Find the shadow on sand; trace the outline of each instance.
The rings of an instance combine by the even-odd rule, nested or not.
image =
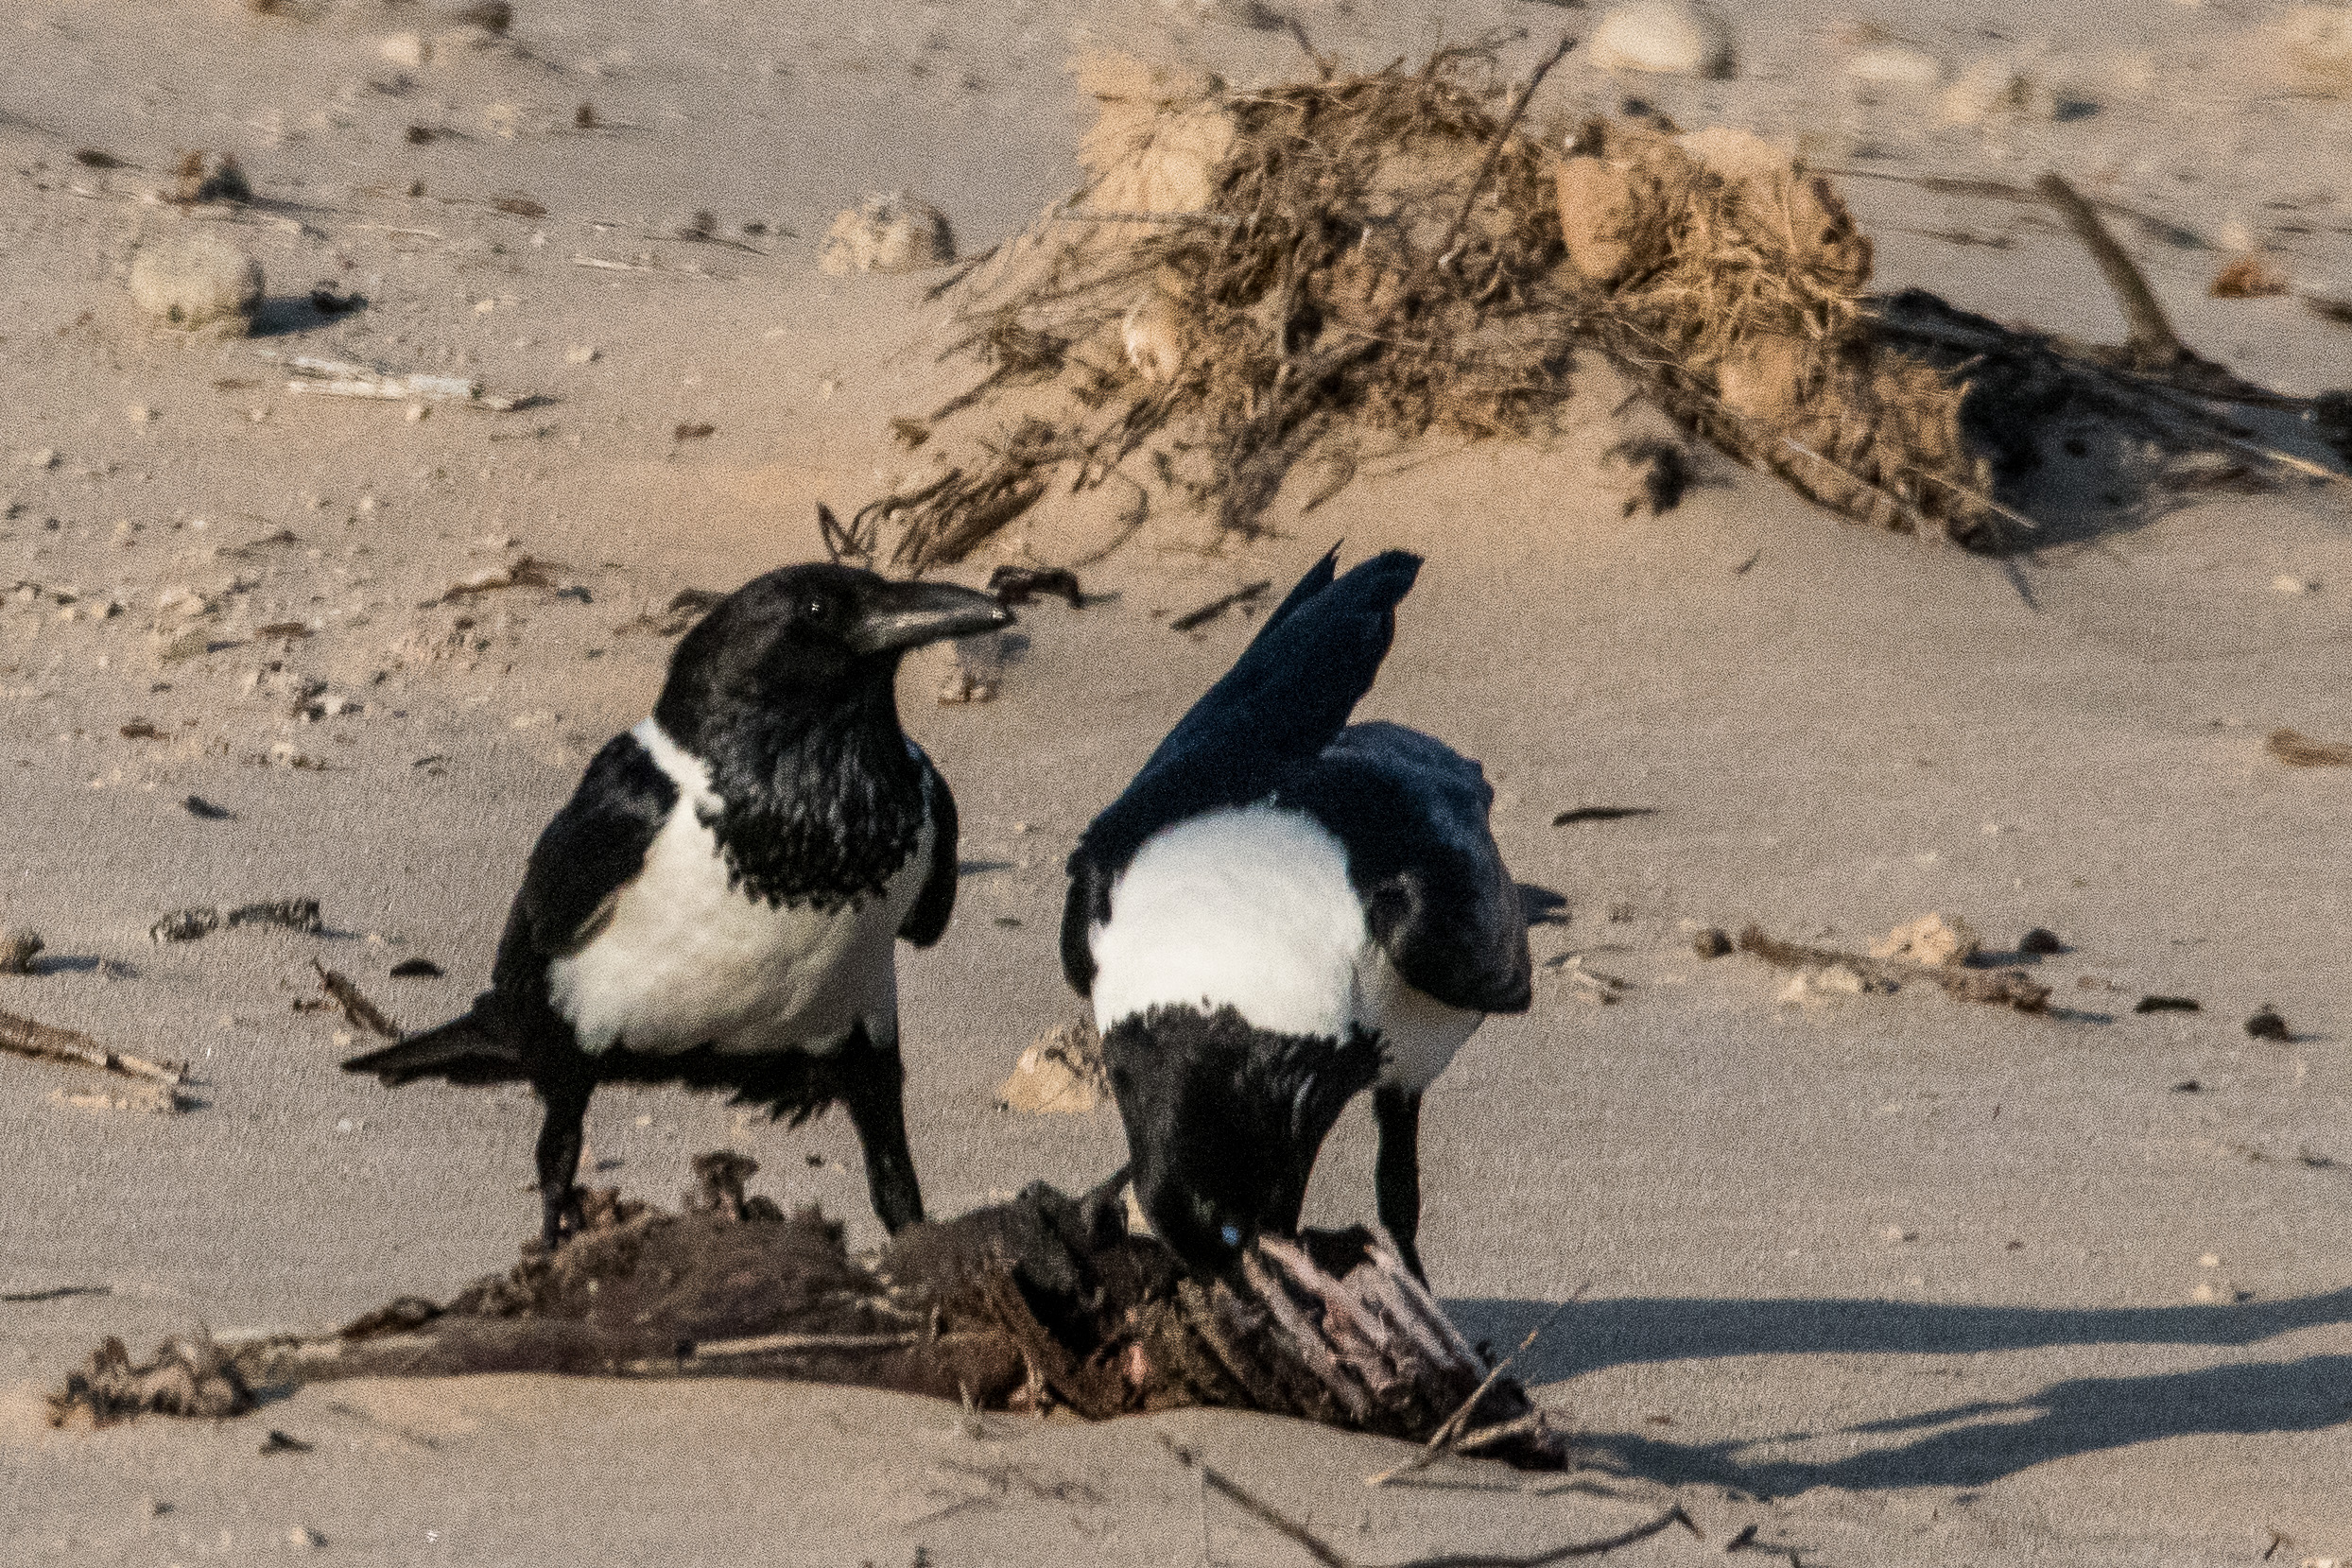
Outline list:
[[[1769,1433],[1723,1442],[1681,1444],[1636,1433],[1585,1433],[1582,1442],[1631,1472],[1662,1481],[1708,1480],[1766,1495],[1790,1495],[1819,1486],[1861,1490],[1915,1486],[1979,1487],[2050,1459],[2184,1435],[2307,1432],[2352,1422],[2352,1355],[2329,1354],[2138,1376],[2069,1378],[2016,1401],[1969,1402],[1825,1433]],[[1755,1355],[1885,1353],[1944,1355],[2082,1345],[2246,1346],[2306,1328],[2352,1322],[2352,1287],[2302,1298],[2225,1305],[2067,1310],[1846,1300],[1736,1301],[1690,1299],[1605,1301],[1571,1307],[1514,1368],[1531,1387],[1611,1367],[1659,1361]],[[1464,1334],[1500,1349],[1514,1345],[1553,1309],[1548,1302],[1473,1299],[1445,1303]],[[1831,1458],[1740,1462],[1736,1452],[1751,1443],[1838,1436],[1866,1440],[1908,1433],[1916,1439]]]

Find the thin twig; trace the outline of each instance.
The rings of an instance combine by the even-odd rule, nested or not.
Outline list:
[[[322,988],[340,1007],[348,1021],[355,1026],[394,1041],[402,1039],[402,1031],[360,991],[354,982],[337,971],[328,970],[314,957],[313,968],[320,975]]]
[[[1497,128],[1481,163],[1464,193],[1463,202],[1439,242],[1437,267],[1442,270],[1450,269],[1455,259],[1454,241],[1469,217],[1477,199],[1538,87],[1551,70],[1575,45],[1574,34],[1564,34],[1553,51],[1534,70],[1518,92],[1508,113]]]
[[[1271,580],[1262,580],[1246,585],[1171,620],[1168,624],[1170,630],[1186,632],[1220,615],[1230,609],[1253,602],[1267,593],[1271,587]]]
[[[1576,1542],[1527,1555],[1456,1554],[1418,1558],[1395,1564],[1392,1568],[1546,1568],[1549,1564],[1605,1554],[1650,1538],[1677,1524],[1697,1533],[1697,1527],[1679,1506],[1674,1506],[1652,1519],[1611,1536],[1587,1542]]]
[[[1203,1485],[1227,1498],[1265,1525],[1297,1543],[1326,1568],[1358,1568],[1353,1560],[1322,1540],[1305,1526],[1259,1498],[1203,1461],[1197,1452],[1164,1434],[1158,1439],[1180,1462],[1190,1468],[1197,1467]]]
[[[2120,305],[2127,320],[2127,347],[2136,362],[2159,366],[2179,360],[2188,353],[2140,270],[2105,228],[2095,210],[2060,174],[2045,172],[2034,188],[2062,215],[2098,266]]]

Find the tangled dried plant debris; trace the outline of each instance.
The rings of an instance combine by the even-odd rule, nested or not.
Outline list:
[[[1969,969],[1955,963],[1920,963],[1893,958],[1879,958],[1789,941],[1773,937],[1752,923],[1738,933],[1737,949],[1782,969],[1855,977],[1848,989],[1869,991],[1892,991],[1911,981],[1934,985],[1957,1000],[1992,1004],[2029,1013],[2048,1013],[2050,989],[2015,969],[1988,970]]]
[[[1165,498],[1213,514],[1222,530],[1247,535],[1309,453],[1336,474],[1309,507],[1353,478],[1358,446],[1439,433],[1540,440],[1562,416],[1578,349],[1596,350],[1685,428],[1847,517],[1996,551],[2032,543],[2038,526],[2015,500],[2059,415],[2092,417],[2170,458],[2224,451],[2276,474],[2343,477],[2257,438],[2232,409],[2319,410],[2239,379],[2183,345],[2093,204],[2057,177],[1986,192],[2055,207],[2101,267],[2131,321],[2128,343],[2113,350],[2001,325],[1918,290],[1871,295],[1872,247],[1828,181],[1757,137],[1721,128],[1685,134],[1654,118],[1593,119],[1558,143],[1517,125],[1536,72],[1512,91],[1488,46],[1442,50],[1416,70],[1402,65],[1239,92],[1206,75],[1093,55],[1075,67],[1100,112],[1079,152],[1093,182],[952,284],[960,330],[948,351],[976,353],[986,375],[929,414],[893,422],[902,443],[943,456],[937,477],[867,507],[860,525],[901,528],[891,560],[915,572],[957,560],[1055,491],[1086,491],[1117,477],[1134,495],[1122,540]],[[1663,461],[1639,453],[1632,510],[1665,511],[1688,477],[1679,453]],[[994,427],[949,428],[976,411]]]

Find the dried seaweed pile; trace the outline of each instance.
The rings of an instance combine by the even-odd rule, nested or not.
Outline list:
[[[902,438],[923,439],[939,421],[1016,387],[1055,383],[1048,407],[987,443],[989,459],[922,493],[879,501],[868,513],[905,526],[893,560],[919,568],[955,560],[1045,491],[1044,469],[1064,466],[1071,489],[1093,488],[1116,473],[1135,489],[1139,522],[1146,487],[1117,467],[1162,432],[1149,476],[1237,529],[1250,530],[1298,459],[1327,439],[1355,432],[1529,437],[1546,430],[1565,392],[1578,318],[1547,152],[1507,128],[1507,91],[1483,55],[1449,50],[1413,73],[1400,68],[1228,95],[1212,78],[1158,73],[1116,56],[1086,62],[1081,82],[1103,106],[1081,156],[1097,177],[1082,205],[1059,205],[965,285],[960,309],[991,375],[925,422],[901,422]],[[1339,484],[1353,468],[1344,439],[1332,451]]]
[[[592,1192],[583,1231],[552,1254],[532,1243],[511,1271],[479,1281],[445,1304],[406,1296],[326,1336],[277,1335],[237,1342],[175,1338],[144,1366],[111,1339],[51,1399],[54,1421],[103,1424],[147,1413],[222,1418],[253,1408],[258,1392],[333,1378],[533,1371],[649,1377],[759,1376],[874,1387],[1019,1411],[1064,1406],[1089,1419],[1198,1404],[1263,1410],[1410,1439],[1427,1439],[1462,1412],[1459,1443],[1525,1464],[1557,1465],[1564,1450],[1514,1381],[1495,1377],[1387,1248],[1360,1230],[1259,1244],[1237,1282],[1195,1278],[1157,1241],[1126,1233],[1123,1209],[1104,1193],[1075,1200],[1038,1183],[1012,1201],[904,1232],[870,1268],[846,1254],[839,1226],[742,1192],[754,1163],[735,1153],[698,1159],[699,1189],[678,1214]]]
[[[1306,510],[1349,482],[1360,442],[1427,433],[1538,439],[1560,418],[1577,348],[1594,349],[1687,429],[1847,518],[1994,550],[2031,543],[2036,525],[2015,502],[2059,420],[2099,422],[2141,485],[2193,489],[2217,473],[2342,476],[2337,404],[2277,397],[2199,359],[2173,337],[2146,287],[2084,200],[2053,176],[2019,197],[2058,209],[2116,287],[2134,330],[2122,349],[2082,345],[1956,311],[1928,293],[1870,296],[1872,248],[1829,183],[1754,135],[1600,119],[1548,141],[1519,129],[1537,75],[1513,92],[1483,52],[1456,49],[1425,63],[1237,93],[1209,77],[1093,56],[1078,72],[1101,112],[1080,152],[1094,182],[955,282],[959,341],[990,367],[981,381],[924,418],[894,422],[903,442],[957,452],[929,484],[868,505],[844,543],[874,556],[885,523],[901,527],[891,561],[916,571],[956,560],[1058,489],[1079,493],[1118,482],[1126,539],[1161,497],[1211,513],[1223,528],[1249,532],[1303,458],[1325,468]],[[2246,407],[2306,417],[2320,443],[2299,457],[2238,422]]]

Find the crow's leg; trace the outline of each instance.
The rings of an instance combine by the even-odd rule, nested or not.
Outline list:
[[[1420,1207],[1418,1129],[1422,1094],[1383,1084],[1375,1090],[1374,1106],[1378,1133],[1375,1176],[1377,1212],[1401,1259],[1425,1286],[1427,1282],[1416,1247]]]
[[[903,1106],[903,1061],[895,1042],[886,1045],[873,1044],[861,1027],[844,1048],[839,1071],[839,1097],[850,1115],[861,1142],[872,1205],[888,1231],[894,1232],[924,1218],[920,1190],[905,1130]]]
[[[577,1231],[579,1220],[575,1178],[584,1141],[584,1117],[595,1084],[585,1075],[570,1075],[535,1082],[534,1088],[545,1106],[545,1118],[536,1147],[537,1178],[543,1203],[543,1239],[550,1250],[560,1244],[567,1226]]]

